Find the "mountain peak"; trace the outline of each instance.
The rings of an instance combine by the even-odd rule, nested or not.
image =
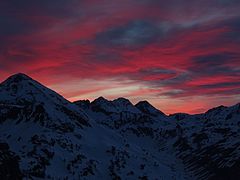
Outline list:
[[[47,123],[45,124],[52,124],[59,126],[63,123],[67,123],[72,124],[72,119],[76,120],[80,124],[87,124],[88,117],[74,105],[57,93],[50,89],[28,76],[22,73],[18,73],[7,78],[4,82],[0,84],[0,104],[11,106],[20,106],[27,109],[29,111],[35,112],[40,115],[44,117]],[[63,118],[63,115],[67,116]]]
[[[223,111],[221,110],[228,108],[226,106],[220,105],[220,106],[209,109],[206,113],[207,114],[214,112],[216,112]]]
[[[8,103],[13,102],[13,103],[25,101],[32,102],[32,103],[38,101],[38,102],[49,101],[67,104],[68,103],[65,99],[55,92],[38,82],[27,75],[23,73],[18,73],[9,77],[4,81],[0,84],[0,101],[8,101]]]
[[[19,77],[31,78],[29,76],[24,73],[20,73],[22,72],[18,73],[17,73],[13,75],[12,76]],[[11,76],[10,76],[10,77],[11,77]]]
[[[138,102],[135,106],[136,107],[141,111],[144,113],[155,116],[161,115],[165,115],[164,113],[157,109],[147,101],[142,101]]]
[[[108,103],[109,101],[103,97],[101,97],[103,96],[99,97],[90,103],[93,104],[95,104],[98,103],[96,104],[101,103],[99,104],[104,103]]]
[[[9,78],[8,77],[6,81],[9,80],[13,80],[11,81],[18,82],[24,80],[32,80],[32,78],[27,75],[23,73],[18,73],[16,74],[15,74],[11,76]]]
[[[34,81],[32,78],[27,75],[23,73],[18,73],[16,74],[15,74],[9,77],[1,83],[1,85],[10,86],[13,84],[17,84],[27,81]]]
[[[124,104],[132,105],[132,104],[128,99],[121,97],[119,98],[118,98],[114,100],[113,99],[113,103],[117,103]]]
[[[153,107],[148,101],[144,100],[145,101],[141,101],[136,104],[136,106],[141,106],[139,105],[144,106],[152,106]]]

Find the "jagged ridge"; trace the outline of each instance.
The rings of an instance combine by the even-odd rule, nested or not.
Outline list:
[[[168,116],[158,110],[145,100],[134,105],[124,97],[111,101],[101,97],[91,102],[87,100],[71,103],[56,93],[24,74],[16,74],[0,84],[0,166],[9,168],[0,168],[0,178],[6,180],[6,176],[16,179],[34,179],[39,178],[68,179],[221,179],[238,177],[239,173],[240,151],[240,104],[230,107],[221,106],[210,110],[203,114],[194,115],[182,114],[176,114]]]

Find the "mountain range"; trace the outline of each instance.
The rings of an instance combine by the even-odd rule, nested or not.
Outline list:
[[[230,107],[220,106],[209,110],[202,114],[192,115],[181,113],[166,115],[146,101],[142,101],[134,105],[127,99],[121,98],[111,101],[101,97],[91,102],[87,100],[81,100],[74,102],[70,102],[60,95],[24,74],[19,73],[10,77],[0,84],[0,179],[6,180],[31,179],[110,179],[118,180],[122,179],[159,180],[187,180],[202,179],[221,180],[226,179],[230,180],[240,178],[240,103]]]

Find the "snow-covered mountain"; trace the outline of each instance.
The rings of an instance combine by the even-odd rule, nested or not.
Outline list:
[[[45,87],[36,81],[24,74],[17,74],[10,77],[6,80],[0,85],[0,104],[1,108],[8,109],[7,114],[1,113],[1,121],[4,121],[5,118],[9,118],[8,114],[10,113],[18,117],[12,117],[16,120],[20,121],[37,121],[44,126],[51,127],[55,129],[58,125],[61,129],[61,125],[63,124],[71,129],[74,125],[72,121],[74,120],[79,126],[89,126],[88,117],[85,113],[81,111],[74,105],[55,92]],[[67,113],[68,117],[62,118],[64,115],[65,117]]]
[[[162,179],[167,180],[178,179],[182,180],[203,179],[235,179],[240,176],[240,104],[230,107],[221,106],[210,110],[203,114],[194,115],[182,114],[166,115],[145,100],[134,105],[127,99],[121,98],[111,101],[101,97],[93,101],[83,100],[71,103],[55,92],[47,88],[24,74],[15,74],[0,84],[0,179],[124,179]]]

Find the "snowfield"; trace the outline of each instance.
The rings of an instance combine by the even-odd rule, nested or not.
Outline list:
[[[145,101],[133,105],[129,100],[122,98],[110,101],[101,97],[91,102],[87,100],[71,103],[60,95],[37,82],[24,74],[15,74],[0,84],[0,179],[74,179],[102,179],[106,180],[117,179],[163,180],[226,179],[235,179],[240,176],[240,103],[230,107],[220,106],[198,115],[176,114],[168,116]]]

